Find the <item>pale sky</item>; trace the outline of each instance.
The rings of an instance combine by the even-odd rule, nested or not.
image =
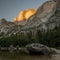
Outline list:
[[[46,0],[0,0],[0,19],[3,18],[7,19],[9,21],[13,21],[14,17],[16,17],[20,11],[31,8],[37,9],[43,2],[48,1]]]

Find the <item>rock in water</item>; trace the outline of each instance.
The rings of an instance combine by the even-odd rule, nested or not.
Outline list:
[[[37,43],[34,43],[26,45],[27,50],[28,50],[31,55],[44,55],[49,57],[50,58],[53,56],[51,55],[55,55],[60,53],[60,50],[58,50],[54,48],[50,48],[45,45]]]
[[[51,51],[50,48],[44,45],[37,43],[31,43],[33,44],[28,44],[26,47],[30,54],[38,54],[49,55]]]

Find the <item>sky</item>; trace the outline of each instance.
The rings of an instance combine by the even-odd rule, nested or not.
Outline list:
[[[17,16],[20,11],[31,8],[36,9],[43,3],[48,0],[0,0],[0,19],[4,18],[9,21],[13,21],[13,19]]]

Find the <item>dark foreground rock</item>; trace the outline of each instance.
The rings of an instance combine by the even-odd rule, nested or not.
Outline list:
[[[41,55],[45,55],[49,56],[57,54],[57,50],[52,48],[50,48],[42,44],[36,43],[31,43],[33,44],[28,44],[26,47],[30,54],[35,54],[33,55],[37,54]]]

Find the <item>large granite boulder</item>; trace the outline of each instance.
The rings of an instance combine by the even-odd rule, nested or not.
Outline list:
[[[37,43],[34,43],[26,45],[26,47],[30,54],[39,54],[48,55],[46,56],[54,54],[58,53],[54,50],[53,50],[50,48],[42,44]],[[53,53],[52,54],[52,52],[53,52]]]

